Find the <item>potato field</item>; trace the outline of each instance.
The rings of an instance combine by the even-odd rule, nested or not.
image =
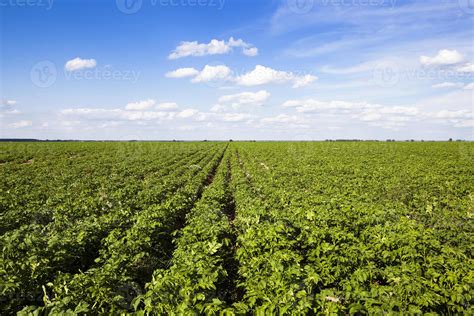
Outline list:
[[[292,315],[473,314],[474,263],[472,254],[474,242],[474,142],[201,142],[129,142],[65,143],[0,143],[0,315],[45,315],[68,314],[90,315],[117,314],[155,315]]]

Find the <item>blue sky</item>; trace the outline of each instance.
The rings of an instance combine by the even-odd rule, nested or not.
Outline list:
[[[474,6],[470,0],[407,1],[403,0],[131,0],[0,0],[0,137],[30,137],[46,139],[135,139],[142,140],[165,139],[235,139],[312,140],[343,138],[386,139],[474,139]]]

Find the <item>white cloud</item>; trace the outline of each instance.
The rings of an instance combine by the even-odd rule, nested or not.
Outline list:
[[[304,75],[306,76],[299,77],[295,77],[294,79],[294,83],[293,88],[295,88],[304,87],[309,85],[317,80],[317,77],[310,75]]]
[[[17,101],[15,100],[5,100],[1,102],[1,105],[9,106],[13,106],[17,104]]]
[[[189,118],[194,116],[200,112],[194,109],[185,109],[177,114],[177,117],[182,118]]]
[[[181,68],[167,73],[166,76],[166,77],[171,78],[180,78],[193,77],[199,74],[199,72],[197,69],[193,68]]]
[[[395,128],[403,126],[406,122],[415,121],[422,115],[417,107],[389,106],[384,106],[377,104],[373,104],[365,102],[352,102],[333,100],[335,101],[321,101],[313,99],[308,99],[304,100],[290,100],[283,103],[281,107],[290,108],[295,108],[296,112],[301,113],[316,113],[330,115],[334,115],[356,119],[365,122],[370,122],[371,125],[387,128]]]
[[[464,56],[456,50],[451,50],[443,49],[445,50],[440,50],[437,55],[433,57],[425,56],[421,56],[420,59],[421,64],[425,66],[433,66],[448,65],[452,65],[461,63],[464,59]]]
[[[469,63],[457,68],[457,71],[463,73],[474,73],[474,63]]]
[[[219,80],[229,80],[231,77],[232,72],[230,68],[224,65],[213,66],[207,65],[199,73],[196,77],[192,79],[192,82],[195,83],[207,82]]]
[[[125,108],[126,110],[137,111],[141,111],[149,109],[153,107],[156,103],[156,101],[152,99],[148,99],[148,100],[132,103],[127,104]]]
[[[335,101],[321,101],[313,99],[307,99],[305,100],[290,100],[283,103],[281,107],[292,107],[296,108],[298,112],[314,112],[328,110],[341,110],[362,109],[374,107],[382,107],[378,105],[374,105],[364,102],[357,102]]]
[[[68,71],[75,71],[83,69],[91,68],[95,68],[97,64],[96,60],[94,59],[82,59],[78,57],[76,58],[68,61],[65,65],[65,69]]]
[[[466,90],[474,90],[474,81],[473,83],[468,84],[463,88]]]
[[[7,112],[15,110],[13,108],[17,103],[17,101],[13,100],[0,100],[0,112]]]
[[[147,111],[132,111],[121,109],[112,109],[90,108],[77,108],[75,109],[65,109],[60,112],[62,115],[79,117],[90,120],[103,120],[110,121],[108,120],[123,121],[139,121],[162,120],[166,120],[173,119],[177,113],[173,112]]]
[[[15,122],[8,125],[9,127],[17,129],[17,128],[21,128],[28,127],[33,125],[31,121],[27,120],[20,120],[22,121]]]
[[[227,108],[225,106],[218,104],[214,105],[211,109],[211,112],[215,112],[217,113],[221,112],[225,112]]]
[[[157,110],[163,110],[165,111],[170,110],[174,110],[179,108],[178,104],[173,102],[165,102],[158,104],[156,107]]]
[[[237,94],[225,95],[219,98],[218,102],[222,104],[230,104],[234,109],[238,109],[242,106],[260,106],[264,104],[268,99],[270,97],[270,93],[264,90],[253,93],[254,92],[245,92]],[[220,108],[218,104],[217,106],[213,107],[214,111],[218,111]]]
[[[458,88],[463,87],[464,84],[462,83],[447,82],[443,82],[443,83],[436,84],[431,87],[438,89],[449,88]]]
[[[431,117],[435,119],[441,120],[441,122],[450,124],[457,128],[469,128],[474,127],[474,112],[471,110],[459,110],[455,111],[449,110],[443,110],[435,113],[430,114]]]
[[[316,76],[308,75],[299,76],[291,72],[281,71],[275,70],[271,68],[260,65],[256,65],[255,69],[240,76],[234,77],[230,68],[224,65],[213,66],[207,65],[200,71],[193,68],[183,68],[167,73],[165,77],[174,78],[194,77],[190,82],[197,83],[215,81],[231,81],[243,86],[255,86],[274,83],[293,83],[293,88],[298,88],[310,85],[318,79]]]
[[[437,112],[432,115],[434,118],[447,119],[463,119],[474,118],[473,112],[468,110],[461,110],[455,111],[447,110],[443,110]]]
[[[252,48],[244,48],[243,50],[243,54],[247,56],[252,57],[257,56],[259,51],[258,52],[258,48],[254,47],[250,47]]]
[[[261,119],[260,122],[264,124],[272,124],[276,123],[287,124],[293,124],[300,125],[305,123],[305,122],[304,118],[295,115],[279,114],[279,115],[271,117],[266,117]]]
[[[293,82],[293,87],[296,88],[305,86],[317,80],[317,77],[310,75],[298,76],[290,72],[280,71],[267,67],[261,65],[257,65],[254,70],[242,75],[235,78],[235,82],[240,85],[247,86],[255,86],[274,83],[282,83]]]
[[[200,43],[196,41],[187,41],[181,42],[179,46],[167,57],[172,60],[173,60],[185,57],[192,56],[203,56],[212,55],[227,54],[231,52],[235,48],[242,48],[243,55],[252,56],[256,56],[258,53],[258,49],[240,39],[235,40],[232,36],[228,41],[222,40],[213,39],[208,43]]]
[[[226,113],[221,115],[221,117],[224,122],[240,122],[250,118],[251,117],[247,114],[243,113]]]
[[[439,111],[448,109],[451,110],[460,110],[471,109],[473,104],[472,93],[471,91],[462,89],[455,89],[441,95],[430,96],[424,99],[418,100],[415,104],[418,108],[427,110],[432,111]]]
[[[17,109],[16,110],[15,106],[17,103],[17,101],[13,100],[1,100],[0,98],[0,118],[2,118],[6,116],[7,115],[14,115],[22,113]]]
[[[470,119],[472,120],[463,120],[459,122],[455,122],[454,125],[454,127],[463,128],[473,128],[474,126],[474,119]]]

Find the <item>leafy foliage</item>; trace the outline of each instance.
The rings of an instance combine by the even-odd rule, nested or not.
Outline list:
[[[472,260],[474,196],[474,147],[472,143],[208,143],[70,143],[0,144],[0,167],[3,176],[0,182],[0,314],[125,314],[129,313],[158,315],[329,314],[472,314],[474,274]]]

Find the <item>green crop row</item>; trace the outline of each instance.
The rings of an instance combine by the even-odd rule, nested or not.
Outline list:
[[[473,314],[474,284],[472,249],[474,242],[474,147],[472,143],[380,143],[376,142],[340,143],[120,143],[0,144],[0,168],[6,176],[0,182],[0,241],[0,314],[45,315],[65,314],[76,315],[127,314],[146,315],[359,315],[365,314],[426,315]]]

